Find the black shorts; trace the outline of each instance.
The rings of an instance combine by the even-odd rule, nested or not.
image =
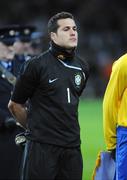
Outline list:
[[[66,148],[58,146],[46,144],[44,144],[32,141],[26,142],[26,146],[24,152],[24,157],[22,169],[21,178],[23,180],[37,179],[50,180],[82,180],[82,174],[83,164],[81,152],[80,147],[70,148]]]

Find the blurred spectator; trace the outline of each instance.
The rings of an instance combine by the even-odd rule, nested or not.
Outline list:
[[[16,146],[15,141],[15,136],[20,133],[25,131],[24,130],[24,129],[17,125],[15,120],[10,113],[7,107],[8,102],[13,88],[14,82],[12,78],[13,76],[14,80],[16,80],[19,70],[25,61],[29,58],[35,54],[34,49],[32,49],[33,38],[31,36],[32,33],[36,31],[34,26],[21,26],[17,25],[13,26],[10,25],[0,29],[0,163],[0,179],[4,180],[4,179],[8,180],[9,179],[19,179],[20,164],[22,157],[22,149]],[[38,36],[34,37],[34,42],[38,38],[39,40],[40,36],[40,33]],[[13,167],[9,165],[13,163]]]
[[[13,27],[6,27],[0,29],[0,179],[4,180],[4,179],[8,180],[9,179],[19,179],[20,161],[21,161],[22,153],[15,143],[15,138],[16,134],[21,132],[22,128],[16,125],[16,121],[15,120],[10,113],[7,107],[8,102],[11,95],[11,93],[13,86],[14,81],[17,77],[13,76],[14,70],[19,67],[17,62],[16,67],[14,63],[13,64],[14,58],[13,46],[15,39],[15,35]]]
[[[97,62],[100,55],[104,51],[111,56],[111,62],[106,62],[111,65],[113,61],[126,52],[127,42],[127,36],[126,32],[127,26],[127,16],[126,5],[127,5],[126,1],[92,0],[88,1],[88,0],[83,1],[79,0],[77,4],[77,0],[61,0],[63,1],[54,0],[53,2],[45,0],[41,1],[32,0],[24,1],[26,0],[19,1],[13,0],[11,1],[5,0],[1,2],[0,11],[0,24],[32,24],[36,26],[38,31],[43,33],[43,36],[41,38],[41,43],[32,42],[32,46],[27,46],[26,49],[31,53],[37,54],[41,51],[47,49],[48,44],[48,40],[46,36],[46,30],[45,28],[47,20],[51,15],[60,11],[69,11],[75,15],[75,16],[80,18],[80,39],[79,37],[80,43],[79,52],[83,57],[83,59],[87,58],[92,66],[92,76],[97,76],[98,80],[102,82],[103,87],[103,79],[105,79],[102,74],[98,74],[99,67]],[[96,97],[96,89],[93,85],[92,80],[89,89],[93,89],[92,97]],[[97,96],[102,96],[104,88],[103,89]],[[5,13],[7,9],[9,13]],[[91,95],[88,91],[89,96],[91,97]],[[103,60],[103,55],[101,55]]]

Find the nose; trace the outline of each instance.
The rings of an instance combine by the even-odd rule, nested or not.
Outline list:
[[[14,51],[14,50],[13,46],[9,46],[8,48],[10,52]]]
[[[71,36],[75,36],[76,32],[75,29],[74,31],[72,27],[70,30],[70,34]]]

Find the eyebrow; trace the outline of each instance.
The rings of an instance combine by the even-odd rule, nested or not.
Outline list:
[[[75,26],[66,26],[61,29],[68,28],[72,28],[70,27],[75,28],[77,28],[76,24]]]

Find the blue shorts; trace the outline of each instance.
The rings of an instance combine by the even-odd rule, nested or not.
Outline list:
[[[117,129],[117,138],[116,153],[116,180],[127,180],[127,127],[119,126]]]

